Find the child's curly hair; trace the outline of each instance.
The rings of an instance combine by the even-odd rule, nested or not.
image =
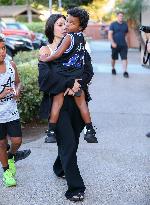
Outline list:
[[[74,17],[78,17],[80,22],[80,25],[82,29],[82,31],[85,30],[86,26],[87,28],[89,17],[89,15],[87,11],[78,7],[75,7],[67,10],[67,14],[68,14]]]

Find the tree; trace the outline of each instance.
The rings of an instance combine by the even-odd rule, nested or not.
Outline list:
[[[74,7],[82,5],[87,5],[93,1],[94,0],[62,0],[62,6],[67,9],[67,8]]]
[[[0,5],[20,5],[30,3],[41,4],[45,6],[48,6],[49,1],[47,0],[41,0],[43,1],[39,0],[0,0]],[[63,7],[67,8],[71,6],[74,6],[87,5],[87,4],[92,2],[94,0],[62,0],[62,3]],[[58,1],[57,0],[53,0],[53,3],[57,5],[58,5]]]
[[[116,11],[119,10],[123,11],[125,15],[126,20],[130,22],[132,22],[132,26],[136,26],[135,27],[140,24],[140,16],[142,7],[144,7],[143,2],[145,1],[141,0],[118,0],[116,3]]]

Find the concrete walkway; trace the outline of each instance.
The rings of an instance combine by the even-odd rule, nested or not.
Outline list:
[[[92,85],[90,87],[91,93],[93,100],[90,105],[93,121],[98,128],[97,135],[99,142],[98,144],[87,144],[83,139],[83,134],[81,135],[78,156],[78,161],[81,173],[84,179],[87,188],[85,196],[85,202],[76,204],[93,205],[150,205],[150,139],[145,137],[146,132],[150,130],[150,70],[142,68],[139,64],[139,53],[135,50],[129,51],[129,69],[130,79],[123,78],[120,62],[116,67],[118,72],[117,76],[111,76],[111,68],[109,64],[110,58],[110,51],[108,42],[91,42],[91,45],[95,74]],[[57,149],[56,144],[43,144],[44,138],[41,138],[36,141],[25,144],[21,147],[25,149],[28,148],[33,149],[30,157],[17,163],[17,180],[18,184],[16,188],[5,188],[0,180],[0,205],[69,205],[74,204],[65,199],[64,194],[67,187],[65,180],[59,179],[53,174],[52,167],[54,161],[57,154]],[[0,170],[0,177],[2,174],[2,170]]]

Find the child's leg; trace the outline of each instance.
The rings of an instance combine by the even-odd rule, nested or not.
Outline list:
[[[59,115],[60,110],[63,104],[64,98],[64,93],[59,93],[61,94],[56,95],[53,97],[53,101],[50,115],[49,122],[49,129],[55,129],[57,121],[58,121]]]
[[[3,169],[4,167],[4,172],[6,168],[7,170],[8,164],[8,160],[7,149],[6,140],[4,139],[2,140],[0,140],[0,161],[2,165]]]
[[[8,187],[9,186],[15,186],[16,184],[16,182],[15,178],[14,178],[9,166],[8,160],[7,147],[7,143],[6,139],[0,139],[0,161],[2,165],[4,171],[3,174],[3,181],[4,185]]]
[[[85,124],[87,124],[91,123],[91,119],[89,110],[87,104],[85,100],[85,95],[83,90],[80,96],[81,97],[76,97],[75,95],[74,99],[75,97],[75,101],[79,109],[83,120],[84,120]]]
[[[86,127],[87,131],[84,138],[88,143],[96,143],[98,142],[96,137],[95,136],[96,133],[94,129],[92,124],[89,110],[87,104],[85,100],[85,95],[83,90],[80,96],[81,97],[76,97],[75,95],[75,101],[79,109],[83,120],[84,120]]]

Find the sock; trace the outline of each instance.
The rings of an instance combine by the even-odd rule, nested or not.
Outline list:
[[[3,167],[4,173],[8,168],[9,170],[9,164],[7,167]]]
[[[93,127],[92,122],[90,123],[86,123],[85,126],[86,124],[86,129],[89,130],[89,129],[93,129]]]
[[[56,127],[56,123],[49,123],[49,130],[51,130],[55,131]]]
[[[8,159],[12,159],[14,156],[15,155],[10,152],[8,152]]]

